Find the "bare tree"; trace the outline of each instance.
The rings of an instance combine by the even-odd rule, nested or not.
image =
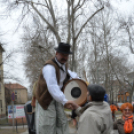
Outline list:
[[[99,12],[104,8],[104,4],[103,0],[99,1],[93,1],[95,2],[90,1],[72,0],[67,0],[61,1],[58,5],[56,0],[41,0],[37,2],[32,0],[29,1],[25,0],[14,0],[11,2],[7,0],[8,5],[9,3],[8,9],[13,9],[19,6],[22,10],[21,18],[22,16],[22,18],[20,25],[27,16],[31,16],[31,18],[38,18],[38,23],[41,23],[45,25],[44,29],[48,28],[52,36],[54,36],[54,40],[53,44],[55,45],[59,43],[60,41],[64,41],[69,43],[72,44],[72,51],[76,54],[76,50],[77,44],[80,40],[80,37],[82,32],[86,27],[88,22]],[[76,71],[77,67],[75,64],[76,58],[74,53],[71,59],[71,69]],[[62,5],[65,8],[61,8]],[[90,8],[93,7],[95,8]]]
[[[118,81],[119,88],[123,87],[125,82],[124,81],[124,77],[127,78],[127,73],[129,70],[125,60],[121,54],[122,52],[119,48],[118,40],[118,36],[114,36],[117,35],[118,35],[118,29],[116,24],[115,26],[115,21],[117,21],[113,19],[113,15],[111,12],[111,10],[102,10],[99,15],[96,15],[88,25],[87,29],[85,29],[85,33],[86,33],[91,36],[86,40],[85,41],[86,43],[84,44],[90,44],[85,47],[87,51],[83,50],[85,53],[89,53],[82,59],[86,58],[85,66],[86,67],[84,67],[87,72],[87,75],[90,83],[92,82],[97,84],[101,84],[106,88],[107,92],[107,93],[111,94],[111,99],[113,98],[112,95],[113,90],[117,94],[118,91],[115,90],[118,90],[114,88],[114,82],[115,80]],[[118,75],[118,79],[117,77]]]
[[[103,61],[104,57],[108,57],[104,59],[106,60],[105,63],[107,62],[106,67],[107,65],[106,75],[106,77],[108,73],[109,75],[109,65],[108,63],[110,54],[112,54],[114,49],[114,45],[116,38],[114,35],[118,32],[115,30],[114,21],[112,17],[113,16],[111,12],[113,12],[110,10],[102,10],[99,15],[96,15],[93,20],[89,23],[89,28],[85,31],[90,34],[90,40],[88,40],[88,44],[90,44],[88,50],[90,53],[87,58],[88,62],[88,64],[86,64],[92,68],[93,76],[94,80],[93,81],[94,83],[98,83],[98,70],[100,65],[100,61]],[[105,79],[108,80],[108,79],[109,78]]]
[[[36,31],[35,33],[36,37],[34,37],[34,38],[29,35],[31,34],[27,32],[24,36],[23,38],[25,47],[25,52],[26,56],[24,61],[25,71],[26,75],[29,80],[31,84],[30,83],[31,89],[33,84],[36,80],[37,80],[42,68],[47,60],[53,57],[54,56],[54,52],[53,48],[54,46],[52,42],[53,42],[53,38],[49,39],[49,30],[48,30],[44,32],[38,29],[39,31],[40,32]]]
[[[133,15],[131,16],[127,17],[129,18],[118,17],[119,27],[120,33],[121,31],[120,38],[122,35],[126,35],[126,37],[125,38],[121,38],[120,44],[121,46],[125,46],[128,47],[131,53],[134,54],[134,36],[133,38],[134,30],[134,16]]]
[[[61,2],[57,4],[57,0],[41,0],[37,1],[31,0],[29,1],[25,0],[14,0],[12,1],[6,0],[7,7],[8,11],[12,12],[16,10],[18,10],[20,14],[19,19],[20,20],[18,26],[17,25],[16,30],[21,26],[25,27],[23,41],[25,45],[25,48],[27,55],[25,59],[26,74],[30,81],[32,85],[35,80],[38,76],[39,74],[39,70],[41,70],[42,66],[46,60],[54,54],[51,48],[52,48],[58,44],[58,43],[63,41],[72,44],[72,50],[74,53],[70,59],[69,65],[72,70],[78,71],[77,61],[79,58],[79,48],[81,51],[82,47],[83,46],[79,47],[77,46],[83,44],[83,42],[81,38],[83,36],[83,32],[86,28],[89,21],[105,7],[103,6],[107,4],[102,1],[104,0],[98,1],[99,0],[92,1],[82,0],[84,1],[78,0],[69,0],[59,1]],[[84,58],[84,54],[85,53],[81,54]],[[38,65],[33,64],[36,60],[36,64]]]
[[[2,82],[4,80],[15,80],[19,81],[19,78],[14,75],[11,74],[9,70],[8,72],[8,69],[5,69],[3,67],[5,64],[7,68],[8,68],[9,65],[11,67],[15,65],[13,64],[16,64],[13,59],[13,56],[18,53],[18,51],[14,51],[14,50],[9,52],[5,52],[7,51],[3,48],[8,44],[4,43],[1,43],[0,41],[0,60],[1,58],[0,63],[0,82]]]
[[[124,18],[120,16],[118,18],[119,25],[120,37],[120,46],[126,47],[131,51],[129,52],[128,53],[133,55],[134,53],[134,36],[133,38],[134,30],[134,15],[132,14],[130,15],[129,15]],[[133,82],[128,79],[128,77],[127,77],[123,79],[125,80],[124,81],[128,84],[130,95],[130,101],[132,98],[132,96],[134,92],[134,84],[131,84],[134,83],[134,80],[133,81]],[[134,69],[133,65],[132,65],[128,74],[129,77],[129,74],[133,74]],[[134,75],[133,78],[130,79],[134,79],[134,78]]]

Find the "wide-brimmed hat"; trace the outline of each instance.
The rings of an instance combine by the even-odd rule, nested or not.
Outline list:
[[[56,51],[60,53],[67,54],[73,54],[70,50],[71,46],[70,45],[66,43],[60,42],[58,46],[58,47],[55,48]]]

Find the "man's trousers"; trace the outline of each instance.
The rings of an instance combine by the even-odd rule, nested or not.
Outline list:
[[[37,101],[36,104],[36,134],[69,134],[69,130],[68,125],[67,118],[65,114],[63,105],[62,104],[57,102],[54,100],[52,100],[47,110],[44,110]]]

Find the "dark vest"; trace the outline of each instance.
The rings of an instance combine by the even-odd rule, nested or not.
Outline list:
[[[47,85],[45,79],[43,78],[42,69],[39,77],[38,86],[38,87],[36,91],[36,98],[38,101],[38,102],[42,107],[42,108],[46,110],[48,107],[53,98],[52,97],[48,91]],[[58,64],[56,62],[54,58],[52,58],[52,59],[46,62],[45,65],[49,64],[54,66],[55,67],[56,73],[57,82],[59,85],[60,77],[60,68]],[[66,78],[64,82],[64,83],[68,81],[70,77],[68,73],[67,74]],[[67,70],[67,65],[66,68]]]

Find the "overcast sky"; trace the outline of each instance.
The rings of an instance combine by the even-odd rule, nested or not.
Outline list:
[[[5,82],[17,82],[26,87],[27,89],[29,84],[28,81],[28,79],[26,79],[24,70],[23,61],[24,63],[23,57],[24,57],[22,41],[21,38],[20,38],[23,33],[23,31],[24,30],[20,29],[16,32],[15,31],[18,21],[17,19],[18,17],[19,11],[15,12],[17,11],[12,12],[12,15],[9,17],[3,16],[6,14],[2,12],[4,7],[4,5],[1,5],[0,10],[0,34],[2,33],[6,33],[1,37],[0,38],[0,42],[6,43],[6,45],[4,45],[5,52],[4,56],[8,53],[9,53],[15,50],[16,52],[16,50],[20,53],[14,53],[14,54],[10,60],[10,61],[14,60],[12,61],[14,62],[9,62],[9,64],[4,64],[4,70],[8,71],[9,74],[19,78],[22,81],[9,80],[5,80]],[[128,2],[122,1],[124,0],[111,0],[112,4],[114,7],[115,11],[117,11],[122,17],[127,18],[128,15],[132,14],[132,11],[134,14],[134,1],[132,0],[128,0]],[[120,1],[122,2],[119,2]]]

